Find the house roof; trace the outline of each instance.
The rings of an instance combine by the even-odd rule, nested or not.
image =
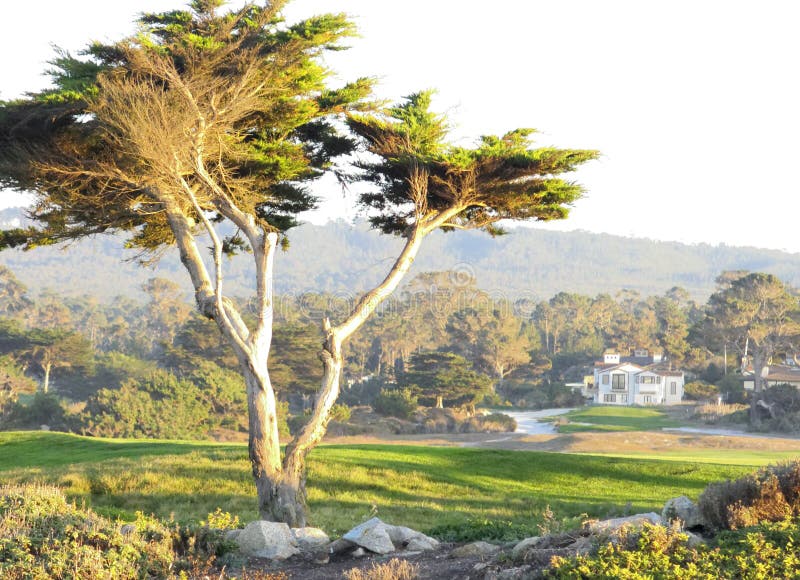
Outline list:
[[[660,369],[657,365],[652,365],[648,367],[644,367],[630,363],[624,363],[609,365],[601,365],[598,369],[601,374],[619,369],[626,366],[638,369],[637,375],[647,372],[662,376],[672,376],[679,377],[685,374],[681,371],[676,371]],[[800,380],[800,374],[799,374],[796,380]]]

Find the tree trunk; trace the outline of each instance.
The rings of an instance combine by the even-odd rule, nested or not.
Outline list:
[[[44,364],[44,375],[42,387],[42,392],[47,394],[49,390],[50,372],[51,373],[52,364],[53,363],[49,362]]]
[[[750,417],[751,424],[758,425],[760,422],[758,406],[758,401],[763,390],[763,379],[762,374],[764,366],[764,358],[758,349],[754,349],[753,356],[754,390],[751,396]]]
[[[443,397],[439,394],[436,398],[435,408],[439,409],[443,409]]]

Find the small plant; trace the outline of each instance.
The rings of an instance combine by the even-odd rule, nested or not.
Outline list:
[[[394,558],[388,562],[380,564],[376,563],[372,564],[370,568],[364,569],[354,568],[344,573],[345,580],[413,580],[418,578],[418,566],[405,560]]]
[[[218,507],[213,513],[209,513],[205,521],[201,521],[201,525],[222,530],[229,530],[238,529],[240,526],[239,517],[224,511]]]

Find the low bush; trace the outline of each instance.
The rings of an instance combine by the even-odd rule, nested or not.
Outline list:
[[[687,399],[690,400],[700,401],[707,400],[716,400],[720,395],[720,391],[716,386],[703,381],[694,381],[684,385],[684,392]]]
[[[410,419],[418,407],[418,399],[410,389],[382,389],[374,401],[372,406],[375,412],[382,415],[395,417],[401,419]]]
[[[198,525],[183,527],[169,525],[138,512],[133,523],[124,525],[101,516],[91,510],[69,503],[59,489],[50,485],[0,486],[0,578],[7,580],[38,579],[42,578],[131,580],[138,579],[179,579],[213,577],[223,580],[230,577],[224,571],[225,563],[230,563],[235,544],[224,539],[225,530],[239,527],[238,517],[217,509]],[[243,573],[242,578],[254,577]]]
[[[797,556],[795,547],[800,541],[800,527],[797,521],[788,519],[742,530],[722,532],[710,545],[690,546],[688,536],[675,529],[647,525],[640,531],[623,532],[622,536],[601,546],[596,554],[569,558],[554,558],[551,569],[543,571],[543,577],[563,579],[606,578],[638,579],[651,578],[692,579],[741,578],[745,579],[800,578],[800,560]]]
[[[122,528],[89,510],[81,509],[68,502],[57,488],[38,486],[6,487],[0,489],[0,577],[9,580],[27,578],[107,578],[132,579],[149,577],[167,578],[175,561],[171,531],[154,520],[140,516],[128,533],[123,534]]]
[[[765,468],[757,472],[738,479],[709,484],[699,497],[698,504],[699,509],[710,526],[715,529],[736,529],[771,522],[781,521],[790,516],[800,514],[800,461],[794,461]]]

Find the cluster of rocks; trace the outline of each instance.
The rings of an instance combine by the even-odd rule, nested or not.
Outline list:
[[[682,496],[668,501],[661,514],[652,512],[617,518],[588,522],[580,529],[565,533],[542,535],[502,545],[479,541],[455,547],[448,545],[445,550],[437,540],[407,527],[390,525],[375,517],[349,531],[339,539],[333,541],[319,528],[290,528],[287,524],[264,521],[251,522],[242,530],[229,531],[226,540],[237,542],[241,555],[280,561],[296,556],[324,565],[333,557],[338,559],[357,558],[371,555],[384,556],[389,554],[410,557],[424,553],[437,551],[436,558],[476,559],[470,578],[489,580],[511,580],[530,577],[549,564],[554,556],[567,557],[590,554],[605,542],[618,540],[623,531],[640,529],[645,525],[678,525],[689,535],[690,545],[702,542],[702,538],[689,531],[704,528],[704,522],[697,506],[686,497]]]
[[[692,532],[704,529],[707,525],[696,505],[686,495],[668,500],[660,514],[652,512],[617,518],[587,522],[581,529],[566,533],[545,535],[531,538],[503,546],[499,546],[483,542],[474,542],[455,549],[451,552],[451,557],[478,557],[482,560],[474,566],[471,578],[486,580],[515,580],[537,576],[535,572],[548,566],[554,556],[569,557],[592,554],[602,543],[618,541],[624,531],[640,530],[645,524],[669,526],[676,525],[689,537],[688,544],[691,547],[705,542],[702,537]]]
[[[242,530],[228,531],[227,540],[236,542],[242,555],[273,560],[285,560],[297,555],[312,559],[318,563],[326,563],[331,556],[353,557],[357,558],[372,554],[384,555],[400,551],[411,553],[435,550],[440,546],[438,541],[422,533],[406,527],[386,524],[376,517],[355,527],[338,539],[331,542],[326,533],[317,528],[290,528],[287,524],[264,521],[253,521]]]

